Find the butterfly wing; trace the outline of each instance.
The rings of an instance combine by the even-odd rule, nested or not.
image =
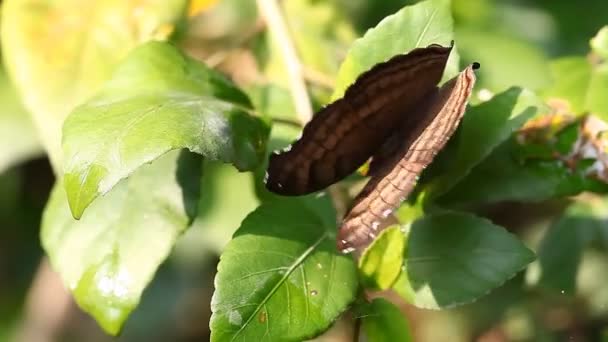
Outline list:
[[[412,191],[415,185],[417,178],[424,168],[431,163],[434,157],[443,147],[456,129],[465,111],[467,102],[475,82],[475,75],[473,70],[478,68],[479,64],[475,63],[468,67],[456,77],[430,95],[420,109],[420,115],[425,119],[417,123],[414,133],[404,132],[404,138],[398,152],[389,158],[384,157],[383,162],[375,167],[372,177],[355,200],[353,206],[344,219],[338,234],[337,248],[345,253],[362,250],[374,239],[376,235],[383,227],[383,223],[386,219]]]
[[[289,150],[271,154],[267,173],[266,186],[270,191],[283,195],[303,195],[320,190],[340,180],[353,172],[378,150],[382,144],[403,119],[403,113],[423,99],[429,91],[435,88],[443,73],[452,47],[432,46],[415,49],[407,54],[395,56],[387,62],[381,63],[361,75],[346,91],[344,97],[321,109],[305,127],[301,138],[292,144]]]

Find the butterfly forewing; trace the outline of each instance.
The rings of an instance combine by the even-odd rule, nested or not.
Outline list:
[[[340,180],[353,172],[376,152],[403,120],[403,114],[407,113],[434,89],[442,76],[451,48],[432,45],[426,48],[418,48],[405,55],[399,55],[386,62],[378,64],[360,76],[346,91],[344,97],[330,104],[318,112],[308,124],[304,127],[302,137],[293,144],[289,150],[270,155],[266,187],[273,192],[284,195],[302,195],[320,190]]]
[[[465,111],[466,105],[475,81],[474,69],[479,68],[478,64],[474,63],[439,89],[429,94],[425,101],[421,102],[419,108],[412,109],[409,115],[418,115],[423,119],[417,122],[413,130],[410,126],[403,132],[396,132],[395,134],[402,133],[403,140],[392,156],[383,155],[380,163],[375,165],[370,179],[361,193],[357,196],[351,209],[344,219],[338,234],[338,248],[344,252],[360,251],[372,241],[383,227],[383,223],[393,211],[412,191],[419,175],[425,167],[431,163],[434,157],[443,147],[454,132]]]

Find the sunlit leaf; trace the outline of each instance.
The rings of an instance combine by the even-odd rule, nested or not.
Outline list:
[[[385,18],[374,28],[367,31],[365,35],[353,43],[338,73],[336,84],[332,98],[336,99],[341,97],[346,89],[361,73],[366,71],[376,64],[387,60],[396,54],[403,54],[417,47],[425,47],[431,44],[439,44],[447,47],[453,39],[453,21],[451,15],[449,0],[426,0],[412,6],[407,6],[398,12]],[[458,57],[456,51],[453,50],[443,78],[450,78],[458,72]]]
[[[545,97],[550,99],[555,98],[567,101],[572,112],[576,114],[583,114],[589,112],[599,116],[605,120],[608,120],[608,97],[605,96],[605,92],[608,87],[608,64],[593,65],[584,57],[566,57],[555,60],[551,64],[551,68],[554,79],[553,85],[544,92]]]
[[[368,248],[364,252],[359,261],[359,268],[363,282],[367,287],[383,290],[390,288],[396,280],[402,269],[405,244],[405,237],[399,226],[393,226],[382,231]]]
[[[187,152],[173,151],[158,159],[153,164],[142,167],[128,179],[120,183],[108,194],[94,203],[79,221],[72,219],[63,186],[59,181],[55,186],[43,217],[41,237],[43,246],[54,268],[60,275],[82,309],[92,315],[108,334],[117,334],[131,312],[137,305],[145,288],[151,280],[158,266],[165,260],[177,238],[189,224],[196,213],[196,205],[198,200],[201,169],[201,157]]]
[[[590,44],[593,52],[594,52],[607,61],[608,61],[608,26],[604,26],[597,34],[593,39],[592,37]]]
[[[99,94],[74,110],[65,121],[63,142],[65,185],[73,214],[77,218],[96,197],[109,191],[117,182],[126,177],[139,167],[174,149],[187,148],[210,159],[233,163],[239,170],[251,170],[259,164],[265,151],[265,142],[268,130],[264,122],[254,117],[248,112],[249,102],[245,94],[216,72],[182,54],[174,47],[166,43],[150,42],[136,49],[118,69],[113,78],[105,84]]]
[[[335,226],[330,226],[304,201],[297,199],[283,199],[263,204],[246,218],[222,254],[215,282],[216,287],[211,306],[213,314],[211,319],[212,341],[291,340],[302,340],[316,335],[327,329],[355,298],[358,283],[355,265],[348,256],[339,255],[335,246]]]
[[[418,307],[435,309],[452,307],[474,301],[501,285],[520,271],[535,258],[534,254],[504,228],[494,225],[490,221],[464,213],[447,212],[427,216],[415,222],[409,232],[405,257],[405,279],[401,279],[396,283],[407,288],[397,291],[406,295],[405,299]]]
[[[144,2],[132,0],[87,1],[73,0],[9,0],[3,2],[1,44],[9,74],[13,78],[27,108],[32,114],[42,142],[49,155],[56,172],[61,170],[61,129],[64,119],[73,108],[91,96],[132,48],[151,39],[164,39],[171,32],[173,24],[179,20],[184,12],[187,0],[153,0]]]

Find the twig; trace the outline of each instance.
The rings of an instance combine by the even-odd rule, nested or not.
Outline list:
[[[335,83],[332,78],[327,76],[321,72],[303,65],[303,76],[305,80],[311,83],[331,90],[335,87]]]
[[[299,120],[304,124],[311,119],[313,113],[309,97],[303,75],[302,66],[296,52],[288,33],[288,30],[284,21],[278,5],[277,0],[256,0],[257,5],[262,16],[265,20],[270,33],[275,39],[284,61],[289,81],[290,88]]]
[[[273,118],[270,120],[274,123],[278,123],[288,125],[292,127],[300,129],[302,128],[302,124],[299,122],[295,120],[286,119],[280,118]]]

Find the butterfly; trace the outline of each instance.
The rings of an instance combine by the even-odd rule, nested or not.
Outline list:
[[[437,88],[454,43],[449,47],[433,44],[423,48],[417,48],[406,54],[396,56],[373,67],[359,76],[345,92],[343,97],[322,108],[304,128],[301,137],[289,147],[281,152],[271,154],[265,182],[267,189],[278,194],[289,196],[305,195],[325,188],[349,175],[371,158],[368,174],[371,178],[356,198],[343,220],[338,232],[337,248],[345,253],[362,250],[375,238],[390,215],[413,190],[419,175],[445,145],[456,129],[464,113],[475,82],[474,70],[479,68],[479,63],[473,63],[441,87]]]

